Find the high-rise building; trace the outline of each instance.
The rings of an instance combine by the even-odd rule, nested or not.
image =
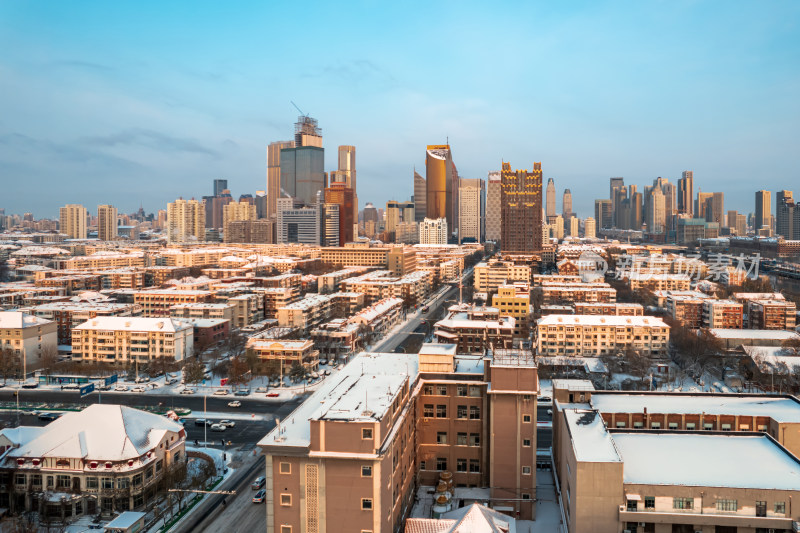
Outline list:
[[[479,178],[474,179],[460,179],[459,206],[459,242],[483,242],[485,230],[485,181]]]
[[[546,217],[552,217],[556,215],[556,190],[553,178],[549,178],[546,190]]]
[[[613,223],[612,203],[611,199],[595,199],[595,215],[594,219],[600,228],[607,229],[611,228]]]
[[[117,218],[118,212],[116,208],[111,205],[98,205],[98,239],[102,241],[111,241],[116,239],[117,235]]]
[[[320,246],[322,230],[322,213],[319,205],[304,206],[302,202],[290,197],[283,197],[277,199],[277,226],[276,231],[278,244],[293,243],[307,244],[316,246]]]
[[[562,214],[565,220],[575,215],[572,209],[572,195],[570,189],[565,189],[563,194],[562,207]]]
[[[325,247],[340,246],[340,218],[343,213],[339,204],[333,203],[324,203],[321,207],[321,213],[322,217],[321,228],[322,234],[320,238],[320,245]]]
[[[449,234],[446,218],[439,218],[435,219],[425,218],[422,223],[419,224],[419,244],[427,244],[442,245],[447,244]]]
[[[454,185],[457,187],[458,176],[452,158],[452,153],[449,145],[428,145],[426,153],[426,219],[446,218],[448,230],[452,232],[457,230],[457,188],[454,191]]]
[[[782,236],[788,240],[800,238],[800,235],[795,235],[793,231],[793,222],[795,206],[793,198],[793,192],[786,190],[777,191],[776,198],[776,234]]]
[[[571,216],[566,219],[566,229],[570,237],[579,238],[580,223],[580,219],[575,216]]]
[[[329,187],[325,189],[325,204],[339,204],[338,218],[339,216],[339,241],[338,246],[344,246],[345,243],[353,241],[356,233],[357,222],[354,216],[354,191],[344,182],[337,181],[331,183]]]
[[[502,228],[501,207],[501,192],[502,186],[501,173],[497,171],[492,171],[488,173],[486,197],[486,211],[485,234],[485,241],[499,242],[501,237]]]
[[[706,214],[706,208],[708,199],[713,197],[713,193],[705,193],[701,191],[698,191],[694,211],[695,217],[704,219],[708,220]]]
[[[203,204],[194,199],[186,200],[180,198],[173,202],[168,204],[167,213],[167,238],[169,243],[174,243],[192,241],[205,241],[205,209]]]
[[[350,218],[357,221],[358,213],[358,201],[356,189],[356,171],[355,146],[343,145],[338,147],[338,170],[329,172],[330,178],[325,187],[329,187],[334,183],[343,183],[353,191],[353,213]]]
[[[261,190],[257,190],[256,195],[254,199],[254,204],[256,207],[256,213],[257,219],[263,219],[267,218],[268,208],[268,200],[267,196],[266,191]]]
[[[324,157],[324,150],[322,146],[322,134],[316,119],[306,116],[300,116],[295,126],[295,136],[294,147],[280,149],[280,194],[296,198],[307,205],[316,203],[317,194],[325,188]]]
[[[588,239],[592,239],[596,237],[596,223],[594,218],[589,217],[584,220],[584,237]]]
[[[609,197],[612,203],[612,226],[618,228],[623,228],[617,216],[618,204],[621,199],[627,198],[627,195],[620,199],[618,191],[624,188],[624,178],[620,177],[610,177],[610,195]]]
[[[396,229],[397,225],[402,221],[401,209],[400,208],[400,203],[396,201],[389,201],[386,203],[385,218],[385,230],[390,241],[394,242]]]
[[[760,190],[755,192],[755,220],[754,229],[757,233],[765,227],[772,228],[771,201],[771,191]]]
[[[735,226],[736,234],[744,237],[747,233],[747,219],[746,215],[742,214],[737,214],[735,220]]]
[[[413,200],[415,205],[415,222],[421,222],[427,216],[427,202],[426,179],[414,170],[414,196]]]
[[[705,202],[705,217],[708,222],[716,222],[721,227],[723,227],[725,223],[724,200],[724,192],[714,192],[712,193],[706,193],[711,196],[707,196]]]
[[[279,141],[268,144],[267,153],[267,218],[277,218],[277,199],[284,196],[281,191],[281,150],[294,147],[294,141]]]
[[[232,236],[229,228],[230,224],[235,221],[253,221],[257,219],[256,206],[246,201],[230,202],[223,206],[223,220],[224,242],[237,242],[230,239]]]
[[[553,220],[552,227],[553,225],[553,237],[560,240],[564,238],[565,231],[564,230],[564,218],[560,215],[556,215]]]
[[[87,210],[81,204],[69,204],[60,208],[60,232],[67,235],[71,239],[86,239],[87,235]]]
[[[213,182],[213,196],[220,196],[224,190],[228,190],[228,183],[227,179],[215,179]]]
[[[535,162],[533,171],[521,170],[512,171],[509,163],[502,163],[501,214],[502,220],[501,243],[501,249],[506,252],[518,253],[539,252],[542,248],[542,171],[540,162]]]
[[[665,197],[660,187],[653,187],[649,192],[647,203],[647,217],[646,221],[648,234],[663,234],[665,231],[666,213],[665,204]]]
[[[677,203],[677,209],[679,214],[687,214],[691,217],[693,214],[693,171],[682,171],[682,177],[678,180]]]

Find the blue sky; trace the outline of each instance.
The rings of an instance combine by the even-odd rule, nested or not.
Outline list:
[[[265,188],[265,145],[290,138],[297,113],[290,100],[319,121],[323,130],[327,170],[335,169],[338,144],[356,145],[360,203],[407,199],[412,193],[412,169],[424,169],[425,145],[450,141],[461,177],[484,177],[506,160],[517,169],[541,160],[545,178],[554,177],[559,194],[570,187],[579,216],[592,215],[594,199],[608,196],[608,177],[619,176],[642,187],[660,175],[676,182],[682,170],[693,169],[696,189],[725,191],[726,209],[753,212],[755,189],[793,189],[798,193],[800,102],[800,3],[796,2],[409,2],[183,2],[0,2],[0,205],[7,213],[31,211],[38,217],[56,216],[59,205],[80,201],[94,212],[98,203],[111,203],[128,213],[143,205],[148,212],[163,208],[175,198],[209,195],[214,178],[227,178],[234,196]]]

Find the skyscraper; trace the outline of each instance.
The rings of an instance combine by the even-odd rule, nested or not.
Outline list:
[[[426,217],[427,211],[427,202],[426,179],[414,170],[414,196],[413,200],[415,205],[415,222],[421,222]]]
[[[281,150],[294,147],[294,141],[277,141],[269,144],[267,151],[267,158],[268,162],[267,169],[267,218],[277,218],[277,199],[283,196],[281,192]]]
[[[353,189],[347,186],[346,182],[341,182],[337,181],[332,183],[325,190],[325,204],[339,204],[338,216],[339,224],[339,228],[338,232],[339,240],[338,246],[344,246],[346,242],[351,242],[354,240],[356,220],[353,215],[354,212],[353,205],[355,201]]]
[[[612,227],[612,201],[609,199],[595,199],[595,215],[594,219],[596,224],[599,224],[599,228],[608,229]]]
[[[617,191],[624,188],[624,178],[620,177],[612,177],[610,180],[610,195],[609,197],[612,203],[611,209],[612,209],[612,227],[623,228],[618,218],[617,212],[618,210],[618,203],[620,199]]]
[[[693,171],[682,171],[682,177],[678,180],[677,203],[677,209],[679,214],[686,214],[692,217],[693,213]]]
[[[296,198],[308,205],[314,204],[317,198],[317,194],[323,191],[325,184],[324,161],[324,150],[322,146],[322,134],[316,119],[306,116],[300,116],[295,126],[295,136],[294,147],[280,149],[280,194]]]
[[[501,173],[497,171],[490,171],[487,177],[486,206],[485,240],[496,242],[500,241],[502,229],[501,208],[501,190],[502,186]]]
[[[459,242],[483,242],[485,229],[485,184],[484,180],[478,178],[476,179],[460,179],[459,206]]]
[[[564,219],[566,220],[575,215],[572,209],[572,195],[570,189],[565,189],[563,194],[562,207],[562,214]]]
[[[525,170],[512,171],[509,163],[502,163],[501,212],[502,221],[501,242],[502,251],[522,253],[537,252],[542,249],[542,177],[541,162],[535,162],[532,173]]]
[[[705,202],[705,218],[707,222],[714,222],[718,223],[720,228],[725,225],[724,208],[724,192],[715,192],[713,193],[706,193],[711,196],[707,196]]]
[[[661,234],[665,233],[666,212],[665,205],[665,197],[660,187],[655,187],[649,190],[647,201],[647,214],[646,216],[647,232],[651,234]]]
[[[109,241],[114,240],[117,236],[117,209],[110,205],[98,205],[98,238],[102,241]]]
[[[794,234],[793,227],[793,221],[795,206],[793,198],[793,192],[786,190],[777,191],[776,198],[776,234],[782,236],[788,240],[800,238],[800,235]]]
[[[213,182],[213,196],[217,196],[221,195],[223,191],[228,189],[228,184],[227,179],[215,179]]]
[[[358,200],[356,188],[356,150],[354,146],[346,145],[338,146],[338,170],[330,172],[330,180],[326,187],[337,182],[345,183],[347,188],[350,188],[353,192],[353,215],[348,218],[356,221],[358,214]]]
[[[587,217],[584,222],[584,237],[588,239],[592,239],[596,237],[596,224],[595,219],[591,217]]]
[[[168,204],[167,213],[167,238],[169,243],[193,241],[205,241],[205,210],[203,204],[194,199],[186,200],[180,198],[173,202]]]
[[[452,159],[452,153],[449,145],[428,145],[426,153],[426,217],[432,219],[443,218],[447,219],[447,229],[451,232],[457,228],[457,204],[453,206],[454,194],[453,187],[457,177]]]
[[[713,193],[705,193],[701,191],[698,191],[695,206],[694,213],[696,218],[701,218],[709,220],[706,215],[706,208],[708,199],[713,197]]]
[[[68,204],[60,209],[60,232],[67,235],[71,239],[86,239],[87,235],[87,229],[86,225],[87,213],[86,208],[79,204]]]
[[[556,190],[553,178],[549,178],[546,190],[546,215],[548,218],[556,215]]]
[[[771,204],[771,191],[760,190],[755,193],[755,220],[754,229],[757,234],[765,226],[771,229],[772,225]]]

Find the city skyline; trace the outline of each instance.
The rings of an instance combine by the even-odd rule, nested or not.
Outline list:
[[[513,6],[519,17],[507,18],[508,5],[495,8],[472,6],[462,10],[425,6],[431,16],[420,19],[412,9],[337,10],[319,3],[301,14],[289,6],[244,5],[230,10],[203,6],[188,14],[177,6],[154,19],[142,9],[123,6],[2,5],[0,44],[11,52],[0,60],[4,98],[0,106],[0,166],[3,170],[6,212],[32,212],[37,218],[54,217],[64,203],[113,204],[122,212],[134,212],[140,204],[153,213],[178,197],[201,199],[212,179],[227,179],[234,196],[266,189],[266,146],[288,136],[297,113],[290,101],[318,120],[325,133],[325,171],[337,169],[337,145],[355,145],[359,153],[359,205],[411,197],[413,169],[424,169],[422,146],[450,142],[463,178],[482,178],[508,160],[523,168],[542,160],[544,179],[554,177],[558,191],[572,189],[577,216],[591,216],[595,199],[603,198],[608,176],[624,176],[627,183],[648,184],[661,175],[675,184],[685,169],[696,171],[695,189],[725,191],[727,205],[745,214],[753,211],[753,179],[769,180],[769,190],[791,189],[799,157],[790,143],[800,104],[792,97],[799,78],[793,69],[800,47],[793,30],[800,16],[799,6],[786,3],[769,10],[741,3],[721,12],[716,6],[676,3],[656,6]],[[295,27],[278,25],[267,35],[255,28],[271,18],[298,20],[317,30],[350,20],[355,39],[331,44],[322,34],[293,49],[301,56],[268,53],[292,42]],[[517,56],[504,51],[536,19],[537,34],[520,42]],[[485,29],[501,19],[508,32],[488,38]],[[516,135],[506,134],[510,117],[530,127]],[[203,37],[211,30],[237,34],[231,42]],[[165,30],[185,18],[184,30],[173,38]],[[444,29],[430,22],[446,14],[451,23]],[[434,51],[446,61],[424,61]],[[358,45],[362,38],[372,43],[369,51]]]

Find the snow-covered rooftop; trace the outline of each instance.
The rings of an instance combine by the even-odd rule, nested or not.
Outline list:
[[[624,462],[622,483],[648,485],[666,485],[741,488],[769,490],[800,490],[800,463],[788,452],[782,449],[765,435],[755,435],[684,433],[669,434],[659,433],[621,433],[613,432],[611,437]],[[755,462],[758,468],[744,468],[740,466]]]
[[[51,321],[43,318],[17,311],[5,311],[0,313],[0,329],[18,329],[44,325],[52,322]]]
[[[617,462],[621,460],[619,454],[599,412],[586,409],[565,409],[564,414],[570,436],[577,461],[588,462]]]
[[[733,329],[713,328],[708,331],[717,338],[730,339],[759,339],[782,340],[786,340],[800,337],[797,333],[787,330],[769,330],[747,329]]]
[[[169,318],[131,317],[101,316],[91,319],[75,327],[76,330],[104,330],[146,332],[156,331],[171,333],[185,329],[191,328],[191,326],[176,319]]]
[[[555,314],[545,316],[537,321],[538,326],[557,326],[561,325],[572,326],[599,326],[622,327],[661,327],[668,328],[669,326],[659,318],[650,316],[629,316],[607,315],[559,315]]]

